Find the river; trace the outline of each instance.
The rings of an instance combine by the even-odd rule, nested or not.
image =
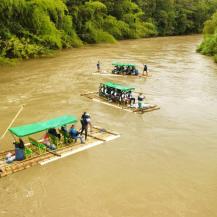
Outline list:
[[[59,52],[55,57],[31,60],[18,63],[16,67],[0,67],[0,135],[4,131],[18,110],[21,104],[25,104],[25,108],[16,121],[14,125],[25,124],[57,117],[66,114],[74,114],[79,117],[83,111],[87,111],[92,115],[93,123],[120,132],[121,138],[105,144],[44,166],[37,166],[4,178],[0,180],[0,217],[39,217],[58,217],[63,216],[86,217],[217,217],[217,211],[217,67],[211,58],[195,53],[196,46],[203,40],[199,34],[194,36],[169,37],[123,41],[116,44],[108,44],[92,45],[77,49],[71,49]],[[162,109],[142,115],[133,114],[90,101],[85,98],[80,97],[80,93],[88,90],[93,91],[98,89],[99,83],[108,80],[135,87],[140,91],[145,92],[149,102],[159,104]],[[148,64],[152,76],[147,79],[98,76],[92,74],[96,68],[97,60],[101,61],[103,70],[111,70],[111,62],[115,60],[136,63],[142,68],[143,63]],[[0,143],[0,149],[5,150],[12,147],[10,134]]]

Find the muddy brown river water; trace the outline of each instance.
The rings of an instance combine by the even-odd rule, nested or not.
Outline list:
[[[0,135],[4,131],[18,110],[21,104],[25,104],[25,108],[16,121],[14,125],[25,124],[47,119],[66,114],[73,114],[80,116],[83,111],[89,111],[95,124],[120,132],[121,138],[102,145],[52,163],[45,166],[37,166],[4,178],[0,179],[0,217],[58,217],[62,216],[85,217],[217,217],[217,66],[211,58],[203,56],[195,52],[196,46],[201,42],[201,36],[170,37],[124,41],[116,44],[107,44],[88,46],[78,49],[72,49],[61,52],[55,57],[27,61],[20,63],[15,67],[0,67]],[[80,97],[80,93],[88,90],[93,91],[97,89],[100,82],[109,80],[136,87],[140,91],[145,92],[149,102],[155,103],[161,106],[160,110],[142,115],[133,114],[100,104],[89,101],[85,98]],[[147,63],[152,77],[146,79],[99,76],[93,75],[97,60],[101,60],[103,70],[110,70],[112,61],[117,60],[136,63],[142,68],[142,63]],[[12,138],[8,135],[0,143],[0,151],[11,148]]]

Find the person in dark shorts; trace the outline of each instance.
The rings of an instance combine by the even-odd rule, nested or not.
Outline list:
[[[80,120],[81,124],[81,131],[80,133],[81,137],[84,131],[85,133],[85,141],[87,139],[88,127],[89,123],[88,122],[89,117],[90,118],[85,111],[82,115]]]
[[[100,61],[98,61],[96,67],[97,65],[97,71],[100,72]]]
[[[146,75],[147,77],[148,73],[148,68],[146,64],[144,64],[143,75]],[[145,73],[147,74],[144,74]]]

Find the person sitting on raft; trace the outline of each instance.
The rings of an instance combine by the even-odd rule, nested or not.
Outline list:
[[[24,151],[25,147],[24,142],[21,138],[19,138],[19,142],[15,142],[15,159],[18,161],[24,160],[25,159],[25,155]]]
[[[60,130],[64,132],[65,133],[69,132],[67,131],[67,127],[68,126],[64,125],[62,126],[61,126]]]
[[[19,140],[14,142],[13,144],[15,145],[15,154],[9,153],[11,152],[7,153],[6,157],[5,161],[6,159],[6,163],[12,163],[14,160],[21,161],[25,159],[25,153],[24,151],[25,147],[24,142],[20,137]]]
[[[69,131],[69,133],[72,139],[75,139],[75,142],[77,142],[77,139],[80,139],[81,144],[84,144],[83,138],[77,130],[76,130],[74,125],[72,125]]]
[[[115,90],[112,90],[110,97],[110,100],[113,102],[117,102],[118,100],[118,94],[117,90],[113,89]]]
[[[137,70],[135,66],[132,66],[131,73],[131,75],[135,75],[135,76],[139,75],[139,73],[138,68]]]
[[[119,67],[117,66],[116,65],[112,71],[113,74],[118,74],[119,70]]]
[[[110,91],[108,87],[105,87],[104,90],[104,96],[108,98],[109,96]]]
[[[100,94],[98,95],[102,96],[107,97],[108,93],[107,94],[108,90],[107,92],[107,87],[106,87],[103,85],[101,85],[99,91]]]
[[[104,96],[104,89],[105,89],[104,85],[101,84],[99,88],[99,94],[100,96]]]
[[[121,104],[126,105],[128,104],[128,98],[126,93],[125,92],[121,92],[120,101]]]
[[[16,160],[16,158],[15,154],[13,154],[9,152],[10,153],[7,153],[5,158],[5,162],[9,164]]]
[[[135,104],[135,97],[133,97],[132,92],[131,90],[129,93],[128,91],[128,97],[130,105],[131,106]]]
[[[128,75],[132,74],[131,73],[131,69],[130,66],[127,66],[125,70],[125,74]]]
[[[114,90],[112,89],[108,97],[108,101],[110,102],[114,101],[112,100],[113,98]]]
[[[105,85],[101,84],[99,88],[99,95],[101,96],[108,97],[109,90]]]
[[[130,75],[133,75],[134,73],[134,68],[136,67],[132,66],[130,68]]]
[[[124,66],[120,66],[119,69],[119,73],[117,74],[124,74],[125,69]]]
[[[56,129],[55,128],[51,128],[49,129],[48,130],[48,134],[49,134],[58,138],[59,140],[61,137],[61,135],[57,133]]]
[[[48,135],[47,131],[43,137],[43,142],[42,142],[47,148],[51,150],[55,150],[56,148],[57,147],[53,144],[51,144],[49,137],[49,133]]]

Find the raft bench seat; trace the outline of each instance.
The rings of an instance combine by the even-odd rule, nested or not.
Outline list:
[[[38,153],[41,154],[46,152],[46,146],[42,143],[40,143],[36,140],[30,137],[28,137],[30,143],[37,148]]]
[[[29,158],[32,157],[33,153],[32,149],[25,147],[24,151],[25,155],[25,158]]]
[[[63,138],[64,144],[69,144],[74,142],[75,140],[72,138],[71,137],[68,132],[66,132],[60,129],[59,132],[62,136]]]
[[[53,135],[48,133],[49,138],[52,144],[53,144],[57,147],[55,148],[58,148],[62,147],[62,145],[59,138]]]

